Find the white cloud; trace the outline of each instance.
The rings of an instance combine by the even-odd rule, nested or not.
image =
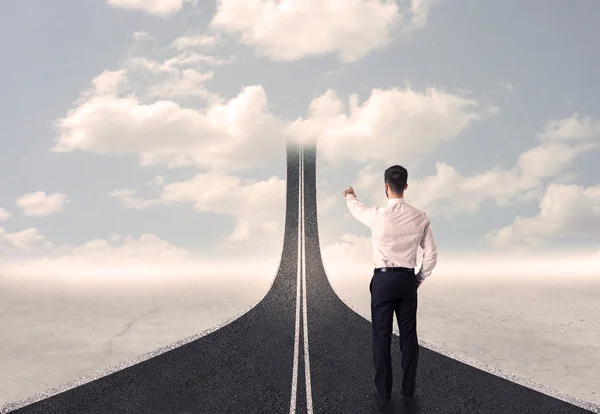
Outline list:
[[[322,252],[323,262],[327,272],[334,269],[340,272],[362,273],[367,274],[373,269],[372,254],[372,245],[369,237],[363,237],[347,233],[341,236],[339,242],[324,247]]]
[[[30,228],[20,231],[12,233],[7,233],[4,229],[0,227],[0,251],[5,250],[30,250],[36,247],[41,246],[45,239],[37,228]]]
[[[591,144],[577,146],[559,145],[545,146],[541,145],[521,154],[516,166],[507,170],[496,167],[482,173],[466,176],[459,174],[454,167],[444,163],[436,163],[436,174],[420,180],[414,180],[409,185],[411,189],[410,198],[415,205],[431,214],[441,214],[450,216],[460,212],[471,213],[478,211],[484,201],[489,200],[501,207],[524,201],[531,201],[541,196],[543,180],[549,178],[554,177],[564,172],[578,155],[595,147]]]
[[[31,216],[42,217],[51,215],[63,211],[65,205],[70,202],[65,194],[59,193],[47,194],[41,191],[29,193],[17,199],[17,204],[24,212],[25,216]]]
[[[93,80],[91,90],[83,94],[83,98],[89,98],[95,95],[136,96],[145,101],[190,97],[198,97],[212,104],[220,103],[224,100],[217,94],[208,91],[206,84],[212,80],[214,75],[214,68],[231,64],[236,60],[234,56],[220,56],[206,53],[220,44],[220,36],[203,34],[182,36],[174,40],[165,52],[177,51],[174,55],[158,62],[145,56],[134,56],[128,59],[121,70],[113,71],[106,71]],[[138,37],[146,37],[137,31]]]
[[[403,13],[405,17],[404,19],[407,24],[403,31],[410,31],[422,28],[426,25],[429,14],[434,6],[442,2],[442,0],[400,0],[401,4],[408,8],[409,6],[411,11]]]
[[[252,169],[261,164],[280,159],[285,152],[285,142],[278,132],[281,131],[281,122],[267,111],[267,95],[261,86],[246,86],[237,96],[222,104],[212,104],[203,109],[183,108],[173,101],[161,100],[145,105],[134,95],[119,96],[118,92],[123,83],[124,71],[106,72],[94,80],[94,88],[84,95],[85,99],[65,116],[57,121],[59,133],[53,150],[59,152],[80,150],[102,154],[137,154],[142,165],[166,164],[170,166],[197,166],[219,171],[239,171]]]
[[[417,162],[419,158],[436,149],[442,142],[451,140],[473,122],[483,117],[477,101],[468,98],[431,88],[421,93],[406,86],[406,89],[372,90],[369,98],[361,105],[356,95],[350,96],[348,112],[344,107],[344,103],[332,90],[311,101],[308,118],[298,120],[289,126],[287,133],[299,139],[307,139],[318,140],[319,154],[326,162],[338,165],[345,159],[362,163],[376,161],[397,164],[399,153],[408,162]]]
[[[328,193],[331,187],[325,179],[317,178],[316,186],[317,192],[317,204],[318,214],[321,215],[333,210],[333,206],[334,207],[338,198],[333,195]]]
[[[300,0],[283,0],[276,2],[269,0],[221,0],[211,24],[214,29],[240,36],[241,42],[255,47],[257,52],[273,60],[290,61],[310,56],[318,56],[330,54],[338,54],[341,60],[348,62],[356,61],[374,50],[380,49],[388,45],[397,31],[409,31],[424,27],[432,5],[438,2],[434,0],[415,0],[402,2],[400,6],[394,0],[346,0],[342,1]]]
[[[117,189],[110,192],[109,196],[113,198],[117,198],[122,201],[126,208],[138,210],[142,210],[154,205],[161,204],[161,200],[157,199],[145,199],[141,197],[137,196],[137,191],[132,189]]]
[[[211,65],[221,65],[227,63],[223,60],[216,57],[185,52],[175,57],[162,62],[153,61],[143,57],[132,58],[127,63],[127,70],[122,73],[129,75],[127,80],[124,75],[120,84],[124,86],[128,79],[149,79],[150,81],[142,87],[144,96],[154,99],[165,99],[187,97],[199,97],[208,102],[219,103],[222,99],[217,95],[208,91],[206,84],[215,76],[213,71],[200,71],[195,68],[185,67],[191,65],[198,67],[202,64]],[[111,94],[117,95],[119,90]],[[122,96],[124,91],[120,90]]]
[[[381,192],[384,191],[384,169],[380,171],[375,171],[375,167],[372,165],[367,165],[358,171],[357,177],[352,186],[356,193],[357,197],[365,198],[365,195],[373,200],[381,199]],[[409,181],[410,179],[410,171],[409,173]]]
[[[157,176],[146,184],[149,187],[161,187],[164,183],[164,177],[162,176]]]
[[[284,136],[306,139],[319,139],[319,153],[327,162],[338,164],[344,160],[363,162],[377,160],[394,163],[397,152],[414,161],[433,150],[442,142],[452,139],[471,123],[483,117],[477,101],[431,88],[422,93],[409,89],[373,90],[368,100],[360,106],[356,96],[351,96],[348,114],[344,109],[344,104],[331,90],[311,102],[308,117],[288,124],[269,113],[266,93],[261,86],[244,87],[238,96],[224,102],[214,98],[205,109],[182,108],[174,102],[165,100],[144,104],[133,94],[124,94],[127,83],[127,69],[115,72],[104,72],[94,80],[92,89],[84,94],[81,103],[56,123],[60,132],[53,150],[64,152],[78,149],[97,153],[138,154],[142,165],[167,164],[171,166],[192,165],[225,171],[246,170],[260,163],[266,163],[280,156],[277,151],[283,151]],[[150,89],[153,95],[176,95],[190,92],[209,78],[190,69],[189,71],[177,72],[181,77]],[[173,64],[155,62],[139,58],[131,61],[131,67],[143,67],[154,73],[172,73]],[[198,87],[199,94],[208,94],[203,85]]]
[[[82,94],[79,103],[84,103],[95,96],[112,96],[135,97],[146,102],[153,100],[163,100],[188,97],[199,98],[212,104],[222,103],[223,99],[218,94],[208,91],[206,84],[212,80],[214,75],[212,68],[219,67],[230,64],[236,60],[232,55],[227,57],[205,54],[205,50],[214,48],[219,42],[219,36],[206,35],[192,36],[178,37],[171,45],[170,49],[176,49],[176,54],[161,61],[154,60],[144,56],[133,56],[126,61],[122,69],[111,71],[105,71],[95,78],[90,89]],[[134,37],[138,39],[149,39],[149,35],[144,32],[135,32]]]
[[[406,196],[410,203],[432,215],[440,214],[449,217],[458,213],[472,213],[478,211],[484,201],[491,201],[501,207],[524,201],[532,201],[541,198],[545,180],[561,178],[566,181],[571,177],[566,172],[578,155],[598,148],[598,143],[591,140],[595,135],[581,135],[582,127],[573,123],[574,117],[564,119],[550,121],[547,125],[572,125],[570,134],[564,132],[559,136],[547,131],[556,131],[552,127],[539,134],[539,144],[521,154],[513,167],[508,169],[494,167],[486,171],[468,176],[460,174],[454,167],[445,163],[436,163],[436,174],[420,179],[411,179],[409,170],[409,185]],[[385,196],[383,192],[383,170],[377,172],[371,164],[360,171],[356,180],[356,191],[371,197],[372,201],[380,205],[385,203]],[[580,136],[580,139],[569,138]]]
[[[214,49],[221,44],[221,40],[219,36],[215,35],[199,34],[201,35],[187,35],[179,37],[171,43],[170,49],[174,49],[179,53],[172,57],[167,59],[161,63],[142,57],[132,59],[129,63],[130,66],[138,66],[146,69],[156,74],[163,73],[167,74],[172,78],[180,76],[182,71],[196,71],[200,67],[219,67],[230,64],[236,61],[235,57],[231,55],[227,57],[213,55],[205,53]]]
[[[520,155],[517,165],[523,177],[533,180],[538,180],[551,177],[564,171],[575,159],[579,155],[590,150],[596,149],[599,145],[595,142],[572,143],[556,142],[542,142],[540,145]]]
[[[144,12],[148,14],[164,17],[170,16],[180,11],[183,7],[185,3],[187,3],[195,6],[197,4],[197,0],[106,0],[107,4],[113,7]]]
[[[137,31],[139,32],[134,32],[133,35],[132,35],[135,40],[142,41],[148,41],[153,39],[151,35],[149,33],[142,31]]]
[[[6,210],[2,208],[0,208],[0,222],[3,221],[5,221],[9,219],[11,215],[10,211]]]
[[[600,122],[597,121],[588,116],[582,118],[578,113],[574,113],[571,117],[560,119],[554,119],[549,121],[546,125],[544,131],[538,134],[538,137],[542,140],[561,140],[568,141],[588,139],[600,134]]]
[[[127,208],[141,210],[155,205],[164,204],[191,203],[196,211],[203,213],[213,213],[233,216],[236,220],[236,226],[231,234],[221,242],[217,243],[218,247],[224,248],[238,246],[242,243],[249,243],[256,247],[280,242],[283,234],[283,224],[285,216],[286,181],[274,176],[265,181],[245,180],[235,176],[216,173],[202,173],[188,180],[172,183],[165,185],[159,198],[151,199],[144,199],[137,196],[137,192],[132,189],[125,189],[115,190],[109,194],[113,197],[121,199]]]
[[[161,195],[163,201],[169,203],[193,203],[195,209],[199,212],[208,212],[231,215],[235,217],[237,222],[234,230],[220,246],[224,247],[231,246],[243,242],[255,244],[257,240],[262,240],[258,244],[279,241],[283,234],[283,226],[285,206],[286,182],[276,177],[272,177],[266,181],[242,180],[238,177],[208,173],[197,175],[189,180],[170,184],[165,186]]]
[[[549,185],[540,203],[540,211],[537,216],[529,217],[516,217],[512,224],[497,230],[488,233],[485,238],[488,242],[497,247],[511,247],[520,248],[524,245],[538,245],[548,240],[573,237],[588,238],[597,237],[600,233],[600,186],[586,187],[575,185],[553,184]]]
[[[175,57],[166,61],[165,64],[170,64],[178,66],[191,65],[195,66],[204,65],[214,67],[218,67],[231,64],[237,60],[234,56],[230,56],[226,58],[214,56],[196,52],[190,50],[186,51]]]
[[[84,102],[86,98],[97,96],[111,96],[119,93],[127,82],[126,76],[127,72],[126,70],[119,70],[117,71],[105,71],[92,80],[90,89],[82,94],[81,101]]]
[[[220,43],[220,37],[216,35],[201,34],[199,35],[189,35],[181,36],[176,39],[172,42],[170,46],[180,51],[187,50],[191,48],[212,49]]]
[[[174,98],[196,96],[209,101],[217,102],[221,99],[218,96],[211,93],[206,89],[205,84],[213,78],[214,72],[207,72],[203,73],[193,69],[185,69],[180,71],[177,77],[166,82],[155,85],[149,91],[149,95],[153,97]]]
[[[260,85],[244,87],[238,96],[228,100],[208,91],[205,84],[213,77],[213,71],[201,72],[186,66],[207,57],[185,48],[195,43],[187,38],[181,38],[173,44],[185,51],[173,58],[160,62],[141,57],[131,58],[123,70],[104,72],[92,81],[92,87],[82,95],[78,105],[57,121],[59,133],[53,150],[63,152],[81,150],[103,154],[137,154],[142,165],[197,166],[224,172],[240,171],[281,158],[278,153],[283,147],[285,138],[319,139],[319,155],[332,164],[337,164],[344,160],[363,162],[377,160],[388,162],[395,161],[394,154],[399,152],[415,162],[443,142],[452,139],[471,123],[490,114],[478,101],[432,88],[419,92],[407,87],[403,89],[372,90],[369,98],[360,105],[356,95],[350,96],[348,110],[332,90],[314,99],[310,105],[308,118],[289,123],[277,118],[269,111],[266,93]],[[208,102],[203,109],[185,108],[168,99],[183,96],[200,96]],[[137,71],[152,79],[141,94],[133,92],[133,80]]]
[[[181,51],[181,52],[173,57],[167,59],[162,62],[155,61],[142,56],[133,57],[128,60],[126,64],[127,68],[131,71],[145,71],[152,75],[169,75],[169,78],[156,78],[152,79],[153,83],[158,83],[180,76],[182,71],[193,69],[195,72],[199,66],[222,66],[236,61],[233,57],[225,58],[199,53],[191,49]]]
[[[114,234],[110,236],[108,240],[111,242],[116,242],[120,240],[121,240],[121,236],[118,234]]]

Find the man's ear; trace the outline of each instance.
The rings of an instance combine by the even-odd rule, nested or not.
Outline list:
[[[405,186],[404,190],[406,190],[408,187],[408,182]]]

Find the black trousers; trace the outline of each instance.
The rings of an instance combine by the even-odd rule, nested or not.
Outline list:
[[[409,397],[414,395],[419,348],[417,334],[417,281],[413,270],[392,272],[374,273],[370,284],[373,352],[373,358],[375,369],[374,384],[381,399],[391,398],[393,378],[391,355],[391,342],[393,326],[393,317],[395,312],[400,334],[400,349],[402,354],[401,365],[403,370],[402,385],[402,392]]]

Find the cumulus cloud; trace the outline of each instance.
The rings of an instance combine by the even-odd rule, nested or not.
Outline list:
[[[41,246],[44,242],[44,238],[37,228],[30,228],[20,231],[12,233],[5,232],[4,228],[0,228],[0,251],[5,250],[3,251],[21,250],[26,251]]]
[[[337,197],[336,197],[329,193],[331,189],[331,185],[325,180],[321,178],[317,178],[316,186],[317,194],[317,204],[318,214],[321,215],[330,212],[333,208],[336,203]]]
[[[79,103],[84,103],[95,96],[134,96],[145,102],[155,100],[164,100],[189,97],[198,98],[211,103],[219,103],[224,101],[219,95],[208,90],[207,85],[214,77],[214,68],[225,66],[235,61],[234,56],[223,56],[207,53],[219,43],[219,36],[205,35],[190,35],[177,38],[164,52],[176,51],[171,56],[167,55],[163,60],[157,60],[144,56],[135,55],[126,60],[120,70],[107,70],[93,79],[91,87],[81,95]],[[149,39],[149,35],[144,32],[135,32],[134,37],[138,39]]]
[[[157,176],[146,184],[146,186],[151,187],[160,187],[164,184],[164,180],[165,180],[163,176]]]
[[[420,179],[409,179],[409,186],[406,195],[410,203],[432,215],[442,215],[449,217],[458,213],[475,213],[485,201],[490,201],[501,207],[521,202],[537,200],[543,195],[544,184],[547,180],[568,179],[567,170],[579,154],[599,148],[594,138],[598,136],[591,133],[582,133],[589,121],[575,115],[567,118],[549,121],[544,131],[538,134],[538,145],[522,153],[512,168],[504,169],[497,166],[483,172],[471,175],[460,174],[456,168],[446,163],[436,163],[436,174]],[[356,181],[356,190],[361,192],[378,204],[385,204],[385,196],[381,189],[383,185],[383,173],[370,164],[359,171]],[[564,129],[558,133],[557,125]],[[570,131],[563,127],[570,124]],[[583,120],[583,126],[577,122]]]
[[[337,165],[345,160],[361,162],[373,161],[394,162],[397,152],[416,162],[443,142],[451,140],[472,123],[489,114],[478,101],[432,88],[421,92],[410,89],[374,89],[366,101],[360,105],[356,95],[350,96],[348,112],[344,107],[344,102],[331,90],[312,100],[307,117],[288,123],[270,113],[266,91],[258,85],[244,87],[238,95],[230,99],[211,98],[203,109],[185,108],[166,98],[145,104],[135,93],[127,92],[129,71],[138,68],[169,77],[168,82],[151,85],[151,96],[176,96],[196,92],[200,95],[210,95],[203,84],[212,76],[211,72],[202,74],[192,69],[180,70],[174,62],[157,62],[138,57],[129,62],[129,68],[117,71],[106,71],[93,80],[91,89],[83,94],[78,105],[57,122],[59,133],[53,150],[61,152],[80,150],[102,154],[136,154],[142,165],[196,166],[223,172],[244,171],[281,158],[286,138],[319,140],[319,154],[326,162]]]
[[[349,62],[356,61],[374,50],[381,49],[390,43],[396,33],[402,31],[406,32],[421,28],[425,25],[432,6],[440,1],[434,0],[417,0],[397,2],[392,0],[355,0],[333,1],[307,0],[284,0],[277,2],[270,0],[223,0],[218,3],[217,11],[211,23],[212,28],[233,35],[239,36],[241,42],[254,47],[258,53],[275,61],[292,61],[311,56],[319,56],[336,53],[342,61]]]
[[[125,206],[132,209],[141,209],[160,204],[177,204],[188,203],[192,204],[195,210],[201,213],[213,213],[233,216],[236,220],[236,225],[232,233],[217,246],[225,248],[244,243],[251,243],[256,246],[265,244],[272,245],[279,243],[283,236],[283,224],[285,217],[285,207],[286,181],[274,176],[265,181],[259,181],[251,179],[244,180],[236,176],[213,173],[201,173],[188,180],[176,182],[165,185],[159,198],[153,199],[144,199],[136,195],[136,191],[131,189],[123,189],[112,191],[111,196],[122,199]]]
[[[145,198],[133,188],[118,188],[109,195],[122,201],[128,209],[142,209],[165,204],[190,203],[199,211],[233,216],[237,223],[221,246],[249,243],[254,237],[280,239],[282,231],[285,191],[285,181],[272,179],[251,183],[234,176],[284,159],[286,138],[319,139],[319,154],[327,163],[334,164],[344,161],[393,161],[392,154],[400,152],[415,160],[455,137],[472,123],[484,117],[487,110],[475,99],[433,88],[418,92],[409,87],[385,90],[375,89],[364,103],[354,95],[349,98],[348,106],[331,90],[313,100],[307,117],[290,122],[277,118],[270,112],[266,93],[260,85],[244,87],[238,95],[228,99],[215,95],[215,99],[208,99],[204,107],[185,108],[170,99],[181,96],[209,94],[205,84],[212,78],[212,72],[199,70],[195,63],[218,64],[203,60],[204,52],[217,46],[220,38],[208,35],[186,35],[173,40],[170,48],[179,54],[162,62],[139,56],[128,60],[123,69],[100,74],[70,112],[57,121],[58,133],[53,150],[60,152],[83,151],[101,154],[135,154],[141,165],[193,166],[208,171],[189,180],[165,185],[163,180],[150,184],[163,190],[157,198]],[[323,214],[333,207],[336,198],[321,192],[319,196],[319,213]],[[143,73],[151,81],[139,92],[137,73]],[[265,192],[263,199],[273,201],[266,204],[252,200],[252,192]],[[215,188],[223,188],[222,193],[217,193]]]
[[[133,57],[126,64],[127,69],[122,71],[123,76],[119,84],[124,88],[120,91],[116,89],[112,94],[118,94],[125,95],[126,90],[124,87],[129,79],[136,79],[139,86],[137,89],[146,97],[150,99],[166,99],[188,97],[197,97],[209,102],[217,103],[222,100],[218,95],[210,92],[206,84],[214,77],[214,71],[206,69],[202,71],[198,69],[204,66],[218,66],[228,64],[226,60],[213,56],[187,51],[162,62],[155,61],[144,57]],[[133,92],[138,92],[133,88],[129,88],[129,95]],[[146,79],[145,85],[137,79]]]
[[[511,225],[490,232],[484,237],[488,242],[497,247],[511,247],[520,248],[524,245],[538,245],[549,240],[573,237],[586,238],[596,238],[600,233],[600,186],[586,187],[575,185],[553,184],[549,185],[539,205],[540,209],[538,215],[531,217],[525,217],[517,216]]]
[[[46,194],[45,192],[39,191],[37,192],[29,193],[17,199],[16,203],[23,211],[26,216],[31,216],[42,217],[47,216],[61,212],[66,204],[70,202],[65,194],[61,193]]]
[[[127,10],[141,11],[151,15],[166,17],[170,16],[180,11],[186,3],[196,6],[198,0],[106,0],[108,5],[117,8],[121,8]]]
[[[10,218],[11,214],[9,211],[2,208],[0,208],[0,222],[8,220]]]
[[[589,139],[600,134],[600,123],[589,116],[582,117],[579,113],[574,113],[571,117],[551,120],[547,123],[544,130],[538,134],[538,137],[543,140],[564,140],[568,141]]]
[[[477,101],[458,95],[431,88],[420,92],[407,87],[403,89],[374,89],[366,101],[360,104],[356,95],[350,96],[347,112],[343,101],[332,91],[328,91],[311,102],[307,119],[300,118],[288,127],[287,133],[299,139],[306,139],[318,140],[319,155],[328,163],[339,165],[344,159],[362,163],[376,161],[388,163],[396,163],[398,154],[402,154],[404,159],[417,162],[419,158],[433,151],[443,142],[453,139],[473,122],[482,118],[485,112]]]
[[[161,71],[167,71],[172,73],[174,68],[183,67],[190,65],[192,69],[202,66],[218,67],[230,64],[236,61],[235,57],[231,55],[224,57],[215,56],[207,53],[212,51],[222,44],[221,36],[209,34],[191,34],[178,37],[170,44],[170,48],[175,50],[179,53],[175,56],[166,60],[161,64],[154,63],[155,68],[159,67]]]
[[[152,40],[152,36],[149,33],[141,31],[137,31],[139,32],[134,32],[133,35],[132,35],[135,40],[142,41],[147,41]]]
[[[324,266],[328,273],[331,271],[344,272],[361,273],[368,274],[373,268],[371,239],[368,237],[363,237],[347,233],[340,237],[338,242],[323,247],[322,254]]]
[[[85,95],[85,99],[65,116],[57,121],[59,132],[53,151],[68,152],[80,150],[102,154],[136,154],[139,158],[141,165],[197,166],[220,171],[239,171],[252,169],[258,165],[279,159],[285,152],[285,142],[277,132],[281,130],[281,122],[267,111],[267,95],[261,86],[244,87],[237,96],[222,104],[213,104],[201,109],[184,108],[172,101],[162,100],[147,104],[142,103],[134,94],[120,96],[119,88],[124,80],[125,71],[103,73],[94,80],[92,89]]]
[[[204,34],[197,34],[193,35],[187,35],[181,36],[177,38],[171,43],[170,47],[178,50],[179,51],[189,50],[191,48],[211,49],[217,46],[220,42],[220,37],[216,35]]]
[[[142,210],[155,205],[161,204],[161,200],[157,199],[145,199],[137,195],[137,191],[133,189],[117,189],[110,192],[109,195],[110,197],[119,199],[122,201],[126,208],[138,210]]]
[[[157,84],[149,89],[149,95],[153,97],[161,97],[172,98],[196,96],[204,99],[208,101],[217,101],[221,98],[209,92],[205,85],[208,81],[212,79],[214,74],[213,72],[200,72],[194,69],[183,69],[177,73],[176,77],[165,82]]]

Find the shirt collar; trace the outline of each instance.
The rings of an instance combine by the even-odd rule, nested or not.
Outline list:
[[[391,198],[387,200],[387,205],[389,206],[397,204],[405,204],[406,202],[404,198]]]

